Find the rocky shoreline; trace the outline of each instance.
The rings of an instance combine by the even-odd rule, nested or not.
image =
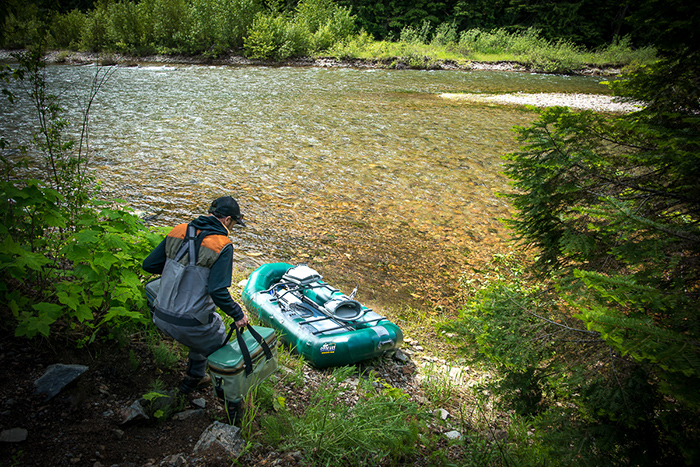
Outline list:
[[[52,51],[47,54],[46,59],[48,63],[81,65],[99,63],[104,65],[137,66],[144,64],[167,64],[237,66],[296,66],[362,68],[406,69],[411,68],[399,59],[385,60],[364,60],[360,59],[346,60],[340,60],[330,57],[310,57],[278,61],[270,61],[251,59],[239,55],[231,54],[215,58],[200,56],[168,55],[158,55],[138,56],[116,53],[104,53],[65,51]],[[456,70],[469,71],[478,70],[497,71],[534,72],[525,65],[517,62],[491,62],[438,60],[430,63],[428,69],[441,70]],[[574,75],[595,76],[615,76],[621,73],[621,69],[613,67],[607,68],[590,67],[586,69],[570,73]],[[13,60],[12,55],[13,51],[0,50],[0,62],[8,62]]]
[[[246,66],[283,66],[340,68],[408,69],[407,65],[398,60],[391,61],[371,60],[347,60],[343,61],[328,57],[302,58],[278,62],[251,59],[237,55],[229,55],[216,58],[209,58],[201,56],[164,55],[134,56],[116,53],[102,54],[87,52],[53,51],[46,55],[47,62],[54,64],[85,65],[98,63],[104,65],[129,66],[138,66],[150,64],[181,65]],[[521,93],[495,95],[477,94],[441,94],[440,98],[505,105],[525,105],[539,107],[564,106],[579,110],[592,110],[602,112],[625,113],[639,110],[641,104],[616,102],[611,96],[583,94],[541,93],[531,94]],[[477,62],[469,61],[462,63],[451,61],[439,61],[431,64],[430,69],[443,70],[470,71],[476,70],[518,72],[534,72],[522,64],[514,62]],[[621,70],[617,68],[590,68],[574,74],[588,76],[613,76],[621,74]],[[12,51],[0,50],[0,62],[9,62],[13,60]]]

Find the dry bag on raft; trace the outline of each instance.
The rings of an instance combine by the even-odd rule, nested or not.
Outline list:
[[[236,328],[236,339],[227,343],[208,357],[208,370],[210,374],[216,395],[225,401],[236,402],[242,400],[250,389],[266,379],[278,369],[277,336],[273,329],[264,327],[248,325],[248,332],[242,332]]]

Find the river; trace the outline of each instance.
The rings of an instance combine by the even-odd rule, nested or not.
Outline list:
[[[304,262],[319,270],[329,282],[343,289],[359,286],[358,299],[379,306],[401,302],[431,308],[452,306],[459,275],[509,247],[509,235],[500,221],[511,214],[508,202],[497,194],[509,191],[508,180],[500,172],[503,155],[517,148],[511,127],[530,123],[537,115],[519,108],[438,98],[441,93],[549,92],[607,94],[602,78],[485,71],[436,71],[298,67],[146,66],[117,67],[92,106],[90,140],[91,164],[107,198],[120,198],[155,225],[171,225],[205,212],[213,198],[229,193],[239,200],[249,227],[234,230],[235,264],[244,271],[270,261]],[[77,122],[95,66],[49,66],[48,79],[61,94],[69,119]],[[0,128],[10,141],[26,134],[33,124],[31,108],[27,99],[19,99],[15,107],[2,102]]]

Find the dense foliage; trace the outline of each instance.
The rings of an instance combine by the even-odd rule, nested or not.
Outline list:
[[[135,215],[123,209],[97,201],[96,187],[88,168],[87,123],[89,108],[85,110],[82,137],[78,143],[62,138],[67,124],[62,117],[62,108],[56,95],[51,92],[43,74],[43,64],[38,51],[20,55],[18,68],[3,67],[0,76],[6,83],[13,79],[24,80],[37,110],[39,125],[32,141],[18,148],[20,142],[0,139],[3,178],[0,182],[0,266],[3,276],[0,292],[4,325],[14,329],[15,335],[31,337],[58,334],[79,345],[92,341],[101,329],[109,335],[124,322],[147,322],[142,282],[141,261],[161,238],[150,233]],[[98,71],[93,84],[93,93],[97,92],[107,76]],[[28,178],[28,168],[42,168],[40,178]],[[2,89],[11,106],[14,96],[6,89]]]
[[[635,15],[654,17],[658,11],[648,0],[568,0],[553,3],[541,0],[448,0],[444,2],[392,0],[371,1],[363,0],[340,0],[336,3],[357,17],[357,26],[380,40],[397,38],[405,27],[419,28],[426,20],[432,28],[444,23],[453,24],[459,31],[473,29],[489,30],[507,28],[510,33],[534,28],[542,31],[543,37],[549,40],[562,40],[589,47],[598,47],[610,43],[617,37],[631,35],[634,42],[643,45],[650,45],[657,38],[652,29],[634,27],[627,19]],[[140,2],[93,0],[62,0],[55,2],[35,0],[29,3],[10,0],[0,7],[0,23],[5,30],[5,37],[13,37],[22,31],[29,32],[39,22],[57,13],[64,15],[72,11],[106,10],[115,4],[121,4],[120,9],[143,9],[142,3],[154,4],[145,0]],[[186,1],[172,0],[168,2],[168,10],[184,12],[185,7],[200,12],[207,9],[220,10],[227,5],[229,12],[243,13],[244,17],[238,20],[237,24],[249,24],[249,16],[260,10],[262,2],[203,1],[199,0]],[[290,13],[306,1],[289,0],[284,2],[264,2],[274,10],[280,8]],[[682,9],[689,2],[672,1],[657,4],[664,11]],[[207,20],[218,21],[215,15]]]
[[[679,41],[662,62],[639,70],[612,85],[621,96],[646,102],[642,111],[620,117],[557,108],[545,111],[532,126],[516,129],[523,147],[509,156],[505,171],[513,181],[515,193],[508,195],[518,213],[509,221],[522,246],[531,248],[533,256],[528,276],[521,264],[498,265],[504,273],[485,282],[454,327],[472,347],[472,357],[496,363],[502,377],[494,386],[503,403],[542,428],[540,441],[552,455],[580,464],[645,465],[698,464],[700,453],[696,444],[700,429],[696,415],[700,405],[700,180],[700,103],[698,99],[698,53]]]
[[[538,1],[504,0],[493,2],[405,2],[397,0],[379,2],[318,0],[283,1],[275,0],[100,0],[79,4],[67,1],[49,5],[37,0],[28,4],[11,0],[0,12],[0,47],[13,49],[22,48],[47,36],[51,48],[138,54],[193,54],[216,57],[226,53],[242,53],[250,57],[276,60],[325,53],[347,56],[361,44],[366,49],[367,40],[383,42],[422,43],[444,50],[453,58],[484,59],[473,54],[504,54],[494,59],[523,61],[545,71],[566,71],[577,69],[575,61],[584,50],[600,51],[612,46],[630,51],[652,47],[658,36],[656,29],[632,28],[627,20],[635,15],[647,14],[652,0],[609,2],[590,0],[551,3]],[[608,55],[612,64],[625,65],[631,61]],[[416,55],[426,55],[425,51],[410,51],[406,58]],[[512,47],[511,42],[518,42],[520,47]],[[565,62],[553,66],[550,62]]]

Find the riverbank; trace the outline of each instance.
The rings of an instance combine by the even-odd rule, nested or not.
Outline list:
[[[116,53],[102,53],[66,51],[50,51],[46,57],[46,62],[54,64],[61,64],[82,65],[98,63],[103,65],[136,66],[147,64],[238,66],[293,66],[361,68],[392,69],[408,69],[413,68],[399,58],[388,60],[340,60],[330,57],[310,57],[278,61],[269,61],[252,59],[232,54],[215,58],[200,56],[168,55],[156,55],[138,56]],[[538,72],[521,63],[507,61],[493,62],[436,60],[431,62],[422,69],[470,71],[482,70],[489,71],[507,71],[533,73]],[[621,74],[621,69],[617,67],[590,67],[571,73],[572,75],[595,76],[615,76]],[[9,62],[13,60],[12,51],[0,50],[0,62]]]

